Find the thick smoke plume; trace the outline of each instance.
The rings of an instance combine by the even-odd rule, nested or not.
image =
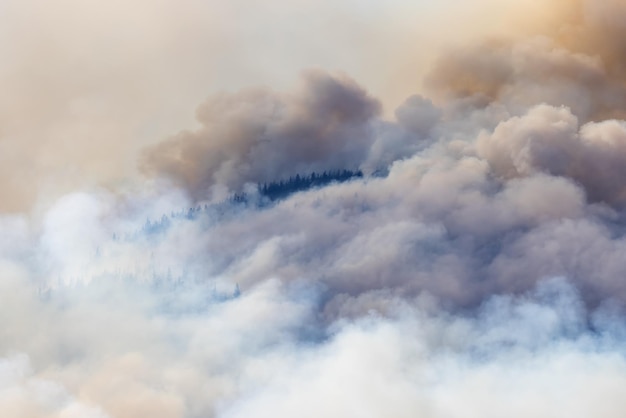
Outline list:
[[[240,188],[247,182],[261,183],[302,173],[358,167],[365,159],[373,139],[373,133],[368,124],[380,111],[380,104],[351,80],[332,77],[320,72],[309,72],[303,78],[303,85],[296,94],[282,95],[260,89],[245,91],[232,95],[223,95],[209,100],[197,110],[197,117],[202,126],[198,131],[183,132],[171,139],[157,145],[147,154],[144,164],[146,171],[164,172],[173,178],[177,184],[190,190],[194,196],[201,196],[213,185],[222,185],[232,189]]]
[[[0,213],[0,410],[3,416],[25,418],[166,418],[313,417],[622,417],[626,383],[626,188],[626,25],[626,5],[613,0],[552,2],[537,23],[510,34],[442,53],[425,79],[425,91],[405,88],[405,100],[395,110],[386,108],[388,100],[342,72],[319,69],[302,72],[298,86],[266,86],[212,94],[196,109],[196,124],[162,140],[136,140],[138,177],[122,184],[88,185],[57,198],[45,193],[30,212]],[[29,135],[50,130],[38,122]],[[59,135],[71,131],[60,116]],[[0,134],[19,131],[13,121]],[[269,186],[282,189],[281,195],[269,195]],[[100,115],[97,107],[76,105]],[[183,22],[196,22],[187,10]],[[243,2],[231,7],[251,7],[254,2]],[[510,1],[511,10],[521,10],[518,2]]]
[[[544,32],[531,37],[506,41],[498,40],[479,44],[474,47],[456,51],[441,58],[432,73],[427,79],[427,85],[434,94],[440,97],[468,102],[481,106],[497,101],[517,113],[531,106],[542,103],[558,106],[565,105],[583,122],[601,120],[614,117],[623,118],[626,107],[626,74],[624,64],[626,52],[624,17],[625,9],[621,1],[612,0],[596,2],[585,0],[553,1],[557,17],[549,22]]]

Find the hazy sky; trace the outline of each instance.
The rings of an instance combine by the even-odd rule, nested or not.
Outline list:
[[[103,2],[70,0],[41,1],[3,0],[0,5],[0,147],[2,157],[0,187],[5,197],[0,204],[3,210],[23,209],[79,185],[125,181],[135,171],[137,151],[146,144],[158,142],[184,128],[194,127],[195,108],[208,96],[223,90],[231,91],[250,86],[268,86],[284,90],[296,84],[300,71],[313,68],[347,73],[382,101],[388,116],[410,95],[421,90],[423,76],[444,47],[472,42],[487,35],[512,36],[518,28],[541,22],[547,10],[543,2],[484,0],[470,2],[458,0],[432,1],[393,0],[386,2],[343,0],[327,3],[307,0],[262,2],[257,0],[209,1],[136,0]]]

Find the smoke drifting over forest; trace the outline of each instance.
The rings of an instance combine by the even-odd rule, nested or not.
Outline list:
[[[474,8],[492,8],[510,34],[494,23],[492,33],[478,31],[482,21],[459,23],[459,38],[466,32],[469,42],[424,55],[425,76],[403,85],[404,100],[390,110],[390,96],[370,86],[376,67],[395,64],[369,57],[369,70],[354,75],[341,59],[303,71],[295,84],[266,79],[256,87],[229,88],[238,82],[207,74],[230,87],[217,93],[208,83],[196,85],[212,92],[203,102],[193,94],[161,83],[159,71],[200,79],[200,50],[229,51],[204,37],[195,6],[175,6],[166,1],[149,14],[140,0],[127,9],[120,3],[102,11],[101,31],[92,28],[95,17],[86,12],[83,24],[60,31],[58,22],[35,14],[31,18],[58,38],[50,46],[34,35],[13,49],[3,38],[0,52],[18,64],[0,66],[0,83],[15,86],[0,103],[0,147],[7,155],[0,186],[5,198],[0,218],[0,406],[3,416],[32,418],[361,417],[623,417],[626,376],[626,7],[618,0],[531,2],[475,0]],[[129,45],[119,58],[129,66],[118,72],[104,47],[101,63],[82,57],[81,80],[68,76],[64,59],[45,71],[26,65],[45,61],[45,52],[87,53],[74,31],[89,33],[88,42],[100,39],[112,22]],[[229,34],[234,56],[248,57],[256,49],[249,37],[265,24],[231,28],[220,18],[260,7],[252,0],[222,8],[210,2],[216,33]],[[329,27],[341,55],[348,36],[331,23],[348,15],[302,2],[312,12],[311,27]],[[164,120],[158,102],[167,95],[187,110],[197,105],[196,114]],[[271,15],[289,27],[304,19],[279,1]],[[380,33],[348,18],[346,30],[373,40]],[[39,7],[32,1],[29,10],[7,1],[7,13],[27,19]],[[394,20],[373,6],[357,15],[384,24]],[[145,47],[153,70],[129,58]],[[266,68],[279,79],[301,63]],[[185,26],[199,39],[184,51],[188,38],[176,35]],[[423,12],[444,16],[466,8],[446,2],[446,10]],[[74,3],[68,0],[48,10],[59,18]],[[407,5],[394,3],[385,13],[401,13]],[[130,26],[147,17],[136,38]],[[124,93],[134,97],[123,106],[115,105]],[[347,0],[339,8],[346,12],[359,6]],[[313,51],[313,40],[294,38]],[[65,160],[73,162],[65,172],[58,167]],[[17,163],[31,157],[32,169]],[[145,69],[145,84],[135,82]],[[53,113],[48,102],[62,105]]]

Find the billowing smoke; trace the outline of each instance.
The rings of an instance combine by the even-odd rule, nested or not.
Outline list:
[[[510,40],[495,40],[452,52],[441,57],[427,80],[427,86],[435,95],[449,99],[472,102],[479,107],[497,101],[516,113],[522,112],[529,107],[541,103],[558,106],[565,105],[583,122],[615,117],[623,118],[626,107],[626,74],[624,65],[626,28],[623,23],[625,10],[622,2],[612,0],[596,2],[585,0],[555,1],[555,6],[559,11],[544,31],[536,36]]]
[[[183,132],[148,151],[144,164],[147,171],[164,172],[196,196],[206,194],[210,187],[217,184],[236,189],[248,182],[262,183],[302,173],[358,167],[365,159],[373,138],[373,129],[367,124],[380,110],[380,104],[351,80],[332,77],[320,72],[309,72],[303,78],[303,85],[297,94],[283,95],[259,89],[211,98],[197,110],[197,117],[202,126],[198,131]]]
[[[443,53],[426,76],[423,90],[405,87],[405,98],[395,110],[385,109],[389,101],[341,71],[304,70],[296,87],[268,86],[212,93],[196,110],[196,124],[161,140],[137,141],[139,176],[118,184],[90,185],[53,199],[45,193],[31,211],[0,214],[0,410],[3,416],[25,418],[168,418],[311,417],[622,417],[626,388],[626,187],[626,37],[626,5],[613,1],[554,1],[536,26]],[[386,66],[383,59],[370,61],[373,66]],[[511,0],[512,11],[523,7]]]

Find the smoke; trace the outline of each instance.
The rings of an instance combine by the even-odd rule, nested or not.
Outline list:
[[[150,1],[142,0],[100,2],[76,0],[44,2],[37,0],[4,0],[0,6],[0,148],[0,173],[1,211],[24,212],[35,205],[48,206],[61,196],[81,188],[101,186],[117,189],[128,180],[140,177],[135,163],[143,148],[156,143],[187,126],[196,131],[192,111],[206,96],[259,84],[273,90],[287,90],[300,70],[313,67],[345,72],[362,81],[384,102],[388,113],[419,87],[419,79],[442,46],[459,38],[441,27],[456,27],[470,40],[519,25],[518,0],[480,0],[495,19],[487,19],[477,6],[447,0],[431,6],[404,0],[365,4],[352,0],[339,0],[331,5],[309,0],[283,1],[236,0],[226,3],[217,0],[180,2],[169,0]],[[450,7],[459,13],[448,13]]]
[[[618,1],[595,2],[584,0],[555,2],[556,15],[543,31],[539,31],[535,36],[485,42],[466,49],[458,49],[441,57],[427,80],[427,86],[434,95],[449,100],[471,100],[481,106],[494,101],[502,103],[515,113],[522,112],[531,106],[542,103],[558,106],[567,106],[584,122],[624,117],[626,81],[623,64],[626,51],[623,42],[625,29],[623,24],[624,6]]]
[[[328,326],[319,321],[318,312],[324,290],[300,282],[287,285],[271,279],[244,290],[240,296],[219,298],[212,292],[203,292],[205,282],[188,283],[172,289],[170,282],[157,286],[109,277],[78,286],[58,287],[46,294],[33,293],[32,276],[3,266],[2,292],[13,297],[2,305],[2,351],[7,353],[0,363],[0,407],[13,417],[130,417],[149,413],[157,417],[191,417],[282,416],[324,414],[331,417],[360,414],[410,416],[416,411],[435,417],[454,415],[470,417],[477,413],[547,416],[566,414],[583,417],[596,410],[600,401],[604,415],[619,416],[626,369],[623,350],[625,331],[622,313],[609,305],[588,312],[576,289],[562,279],[547,280],[522,296],[492,295],[470,315],[446,313],[430,296],[407,299],[387,292],[383,299],[388,305],[384,313],[370,304],[370,310],[355,317],[346,311]],[[565,406],[562,401],[564,396],[573,400]]]
[[[363,161],[372,141],[372,130],[366,123],[380,111],[380,104],[351,80],[333,77],[320,72],[310,72],[305,75],[299,92],[292,95],[281,95],[261,90],[244,91],[233,95],[223,95],[208,101],[197,110],[197,119],[203,126],[195,132],[183,132],[171,139],[157,145],[147,153],[144,164],[146,172],[165,172],[179,185],[186,188],[195,196],[203,196],[212,185],[222,185],[230,189],[239,189],[247,182],[268,182],[302,173],[358,167]]]
[[[611,73],[602,59],[595,55],[589,55],[565,49],[550,38],[539,37],[510,44],[505,42],[481,45],[469,50],[460,51],[441,59],[436,69],[429,78],[430,87],[436,94],[454,98],[471,98],[484,103],[496,100],[505,104],[513,111],[517,112],[539,103],[568,106],[579,117],[585,121],[623,116],[626,93],[622,77]]]
[[[333,13],[308,1],[295,2],[312,18],[306,25],[293,6],[277,3],[262,11],[269,23],[262,25],[257,2],[245,0],[226,5],[161,3],[155,10],[138,1],[129,8],[115,2],[103,9],[87,3],[78,22],[65,16],[73,0],[49,6],[2,4],[14,21],[5,33],[21,33],[29,15],[44,32],[0,46],[25,55],[0,67],[0,85],[14,86],[0,102],[0,148],[7,151],[0,186],[13,213],[0,212],[0,409],[6,416],[30,418],[154,418],[338,416],[432,417],[622,417],[626,375],[626,289],[624,282],[626,239],[626,144],[623,5],[618,1],[555,1],[551,3],[480,0],[451,10],[393,3],[398,11],[420,10],[467,33],[467,45],[448,50],[443,34],[431,48],[444,50],[426,77],[423,91],[417,86],[433,51],[416,53],[425,60],[409,84],[404,77],[410,48],[379,30],[385,22],[392,33],[439,33],[426,24],[416,32],[406,30],[406,16],[386,16],[387,6],[359,6],[346,0]],[[292,42],[271,29],[271,43],[256,39],[272,24],[295,30]],[[493,8],[499,19],[481,30],[480,6]],[[372,52],[349,48],[351,36],[371,41]],[[263,185],[281,184],[287,191],[277,199],[263,192]],[[340,170],[360,171],[363,175],[326,181]],[[304,61],[318,69],[303,71],[295,86],[289,82]],[[394,111],[391,89],[404,94]],[[261,88],[240,88],[247,79],[256,79]],[[370,81],[377,71],[390,90]],[[298,187],[286,188],[288,178],[298,178]],[[55,54],[47,71],[39,64]],[[37,197],[29,211],[16,210]],[[260,55],[270,65],[253,66]],[[140,84],[146,65],[154,67]]]
[[[624,147],[626,143],[626,127],[623,121],[611,120],[595,123],[591,122],[579,127],[578,119],[566,107],[556,108],[544,105],[530,109],[524,116],[512,118],[498,125],[492,134],[481,137],[478,142],[478,151],[492,166],[495,174],[506,177],[526,176],[536,172],[545,172],[555,176],[569,177],[581,184],[585,189],[591,201],[598,201],[622,206],[624,202],[623,179],[623,165]]]
[[[225,417],[233,417],[253,415],[279,417],[300,413],[309,417],[321,412],[326,416],[413,416],[417,413],[431,417],[458,416],[462,417],[511,415],[515,417],[534,416],[542,417],[571,415],[583,417],[596,410],[599,401],[606,416],[619,416],[620,404],[617,396],[622,390],[624,362],[620,355],[612,356],[611,343],[587,338],[579,333],[581,317],[575,294],[561,283],[554,281],[543,285],[526,301],[497,298],[490,300],[475,319],[432,318],[415,312],[405,314],[392,323],[373,318],[341,329],[327,345],[301,359],[287,377],[280,375],[263,390],[226,409]],[[591,398],[573,396],[584,392]],[[563,405],[562,398],[566,397],[572,401]]]

